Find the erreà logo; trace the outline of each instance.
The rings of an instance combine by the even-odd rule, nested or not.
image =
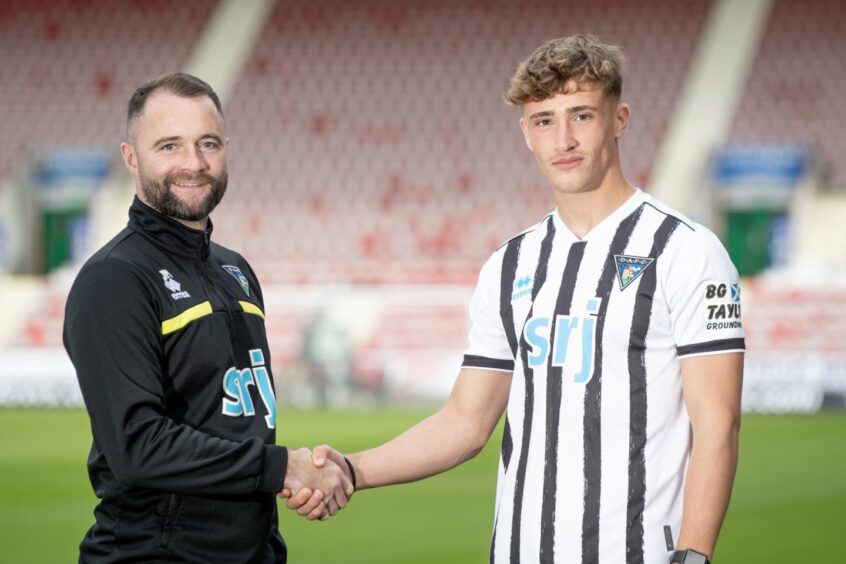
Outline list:
[[[190,297],[190,294],[186,291],[182,291],[181,284],[175,280],[169,271],[165,269],[161,269],[159,273],[162,277],[165,286],[171,293],[172,299],[177,300]]]
[[[519,278],[514,282],[511,301],[515,301],[531,294],[533,286],[533,279],[529,274]]]
[[[623,255],[614,255],[617,274],[621,292],[627,287],[642,274],[642,273],[654,260],[654,258]]]

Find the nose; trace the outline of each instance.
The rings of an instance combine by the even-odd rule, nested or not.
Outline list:
[[[193,149],[187,152],[186,159],[184,163],[184,168],[193,172],[206,172],[209,168],[209,163],[206,156],[200,147],[194,147]]]
[[[578,143],[573,134],[573,130],[570,126],[568,121],[566,119],[558,125],[555,134],[555,147],[556,151],[563,152],[571,151],[577,147]]]

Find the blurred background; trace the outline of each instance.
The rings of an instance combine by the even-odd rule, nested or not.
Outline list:
[[[421,419],[447,397],[466,343],[467,307],[479,268],[494,249],[553,209],[552,198],[518,130],[519,111],[504,104],[503,94],[518,63],[546,39],[589,32],[622,47],[627,57],[623,97],[633,108],[630,128],[620,145],[627,179],[718,233],[742,275],[743,321],[747,336],[742,463],[718,554],[726,562],[797,562],[846,550],[841,530],[846,522],[846,119],[846,4],[840,0],[466,0],[312,0],[0,0],[0,400],[0,539],[14,563],[75,561],[77,544],[90,523],[94,501],[83,465],[91,437],[76,380],[61,343],[63,308],[74,275],[89,255],[124,226],[134,187],[119,158],[127,101],[136,86],[160,74],[184,69],[210,82],[223,99],[230,142],[230,186],[213,218],[215,240],[244,254],[262,281],[280,414],[279,441],[296,447],[331,441],[344,451],[372,446]],[[480,457],[462,468],[423,483],[364,493],[348,510],[326,524],[301,523],[281,515],[293,562],[478,562],[486,560],[492,522],[499,431]]]

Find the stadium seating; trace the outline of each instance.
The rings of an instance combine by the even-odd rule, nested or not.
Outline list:
[[[106,0],[4,0],[0,5],[0,52],[4,56],[0,68],[0,106],[3,118],[0,122],[0,179],[5,179],[24,161],[46,148],[83,148],[105,150],[118,157],[118,144],[124,136],[126,101],[139,81],[178,69],[187,59],[215,4],[207,0],[187,0],[175,3],[158,0],[137,0],[130,2],[114,2]],[[60,346],[63,308],[70,281],[61,278],[43,282],[45,300],[27,321],[17,345]]]
[[[788,0],[774,0],[770,16],[739,107],[731,136],[733,142],[800,144],[811,147],[818,160],[827,171],[832,188],[841,192],[846,189],[846,119],[842,107],[842,94],[846,88],[842,54],[846,52],[846,36],[843,32],[843,23],[846,19],[846,3],[829,0],[809,0],[799,3]]]
[[[227,205],[217,214],[220,238],[256,258],[262,279],[287,282],[294,280],[372,282],[421,281],[472,281],[484,258],[509,236],[537,222],[552,206],[546,187],[517,129],[518,110],[505,106],[502,95],[518,63],[541,40],[586,30],[623,45],[628,55],[628,76],[623,93],[634,109],[630,130],[623,142],[625,166],[631,181],[647,186],[651,166],[711,0],[666,5],[646,0],[616,3],[506,2],[392,2],[378,0],[350,3],[322,0],[306,3],[278,1],[227,107],[232,143],[232,186]]]
[[[143,0],[115,2],[104,0],[3,0],[0,4],[0,52],[4,56],[0,68],[0,108],[4,109],[0,129],[0,179],[7,177],[16,165],[40,149],[51,147],[103,149],[118,155],[117,145],[124,136],[126,101],[140,81],[179,69],[185,62],[215,3],[205,0],[187,0],[175,3],[158,0]]]
[[[484,259],[508,237],[534,223],[553,207],[547,189],[517,129],[518,110],[506,106],[501,97],[517,64],[540,40],[586,30],[621,45],[628,55],[624,97],[633,108],[631,127],[622,143],[624,169],[632,182],[648,188],[652,166],[712,0],[661,3],[654,0],[579,2],[477,0],[469,2],[364,0],[360,2],[282,0],[277,2],[226,106],[230,140],[230,188],[223,206],[215,213],[216,239],[243,252],[258,271],[267,297],[268,329],[275,369],[280,374],[302,351],[302,332],[317,310],[319,301],[282,298],[312,284],[341,283],[366,288],[383,285],[456,285],[469,290]],[[184,64],[215,3],[207,1],[8,0],[0,4],[0,52],[8,54],[0,68],[0,135],[0,178],[37,147],[59,145],[114,148],[122,134],[126,98],[138,81]],[[846,188],[846,139],[837,100],[845,85],[836,55],[846,49],[840,23],[846,18],[844,4],[825,0],[775,1],[730,140],[810,143],[830,167],[834,187]],[[750,350],[844,352],[839,336],[846,327],[846,294],[794,284],[750,281],[744,291],[744,319]],[[360,338],[359,363],[380,367],[390,357],[411,380],[424,380],[431,371],[431,350],[459,354],[467,332],[466,300],[406,301],[381,308],[371,325],[380,329]],[[20,334],[18,345],[60,346],[62,308],[70,280],[60,277],[44,282],[45,300]]]
[[[215,213],[216,239],[242,251],[251,260],[270,294],[276,284],[340,282],[359,284],[406,283],[472,284],[485,257],[511,235],[537,222],[552,206],[547,189],[517,128],[518,110],[506,106],[501,97],[517,64],[540,40],[587,30],[622,45],[628,54],[625,96],[634,109],[630,130],[623,142],[625,166],[631,180],[647,187],[650,169],[711,0],[662,5],[651,0],[588,3],[479,1],[457,4],[445,0],[404,2],[373,0],[353,3],[325,0],[307,2],[278,1],[226,107],[231,143],[231,185],[225,204]],[[16,146],[0,146],[0,174],[33,147],[46,143],[113,147],[121,136],[125,99],[138,80],[169,70],[185,61],[214,3],[198,0],[174,4],[151,0],[128,3],[66,1],[52,2],[6,1],[0,8],[0,47],[21,63],[0,68],[0,105],[18,109],[2,127],[33,132]],[[386,314],[379,325],[390,328],[364,343],[373,354],[416,346],[462,348],[466,329],[466,305],[421,304]],[[276,364],[294,360],[302,345],[300,333],[313,311],[289,304],[268,307],[268,326]],[[64,282],[47,282],[52,297],[30,321],[20,340],[28,344],[59,345]]]

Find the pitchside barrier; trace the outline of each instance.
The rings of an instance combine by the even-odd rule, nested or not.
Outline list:
[[[826,355],[796,353],[763,355],[750,352],[746,360],[742,404],[744,412],[775,413],[814,413],[825,407],[846,407],[846,355]],[[0,351],[0,407],[83,407],[83,402],[73,369],[63,349],[24,348]],[[461,350],[450,351],[394,351],[392,358],[386,361],[394,366],[393,373],[384,384],[381,401],[401,400],[405,402],[411,400],[439,401],[446,399],[455,370],[450,369],[450,357],[460,358]],[[319,404],[317,391],[300,380],[296,370],[291,366],[276,377],[280,403],[307,408]],[[332,406],[361,405],[355,385],[343,394],[330,395]],[[430,381],[422,381],[419,374],[403,371],[398,367],[423,364],[430,368]]]
[[[265,289],[267,328],[278,400],[283,404],[301,407],[375,405],[398,401],[443,401],[448,395],[462,358],[468,327],[467,307],[473,288],[467,284],[346,286],[270,284]],[[747,350],[742,404],[745,412],[789,413],[813,413],[824,407],[846,406],[846,311],[846,286],[823,276],[827,283],[813,284],[781,272],[742,282],[743,323],[747,333]],[[58,291],[39,314],[31,317],[28,327],[21,332],[26,342],[0,350],[0,406],[83,406],[72,365],[61,346],[61,298]]]

